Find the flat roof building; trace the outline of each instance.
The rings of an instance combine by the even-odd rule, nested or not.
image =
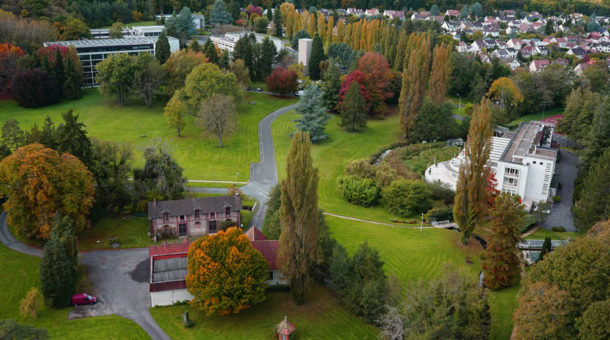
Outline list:
[[[224,51],[228,51],[231,56],[233,52],[235,45],[240,38],[247,34],[252,34],[248,32],[240,32],[238,33],[227,33],[222,36],[211,36],[210,39],[215,43],[217,47]],[[274,37],[257,33],[253,33],[255,36],[257,43],[262,43],[265,37],[269,37],[274,44],[277,51],[279,52],[283,47],[282,40]]]
[[[137,55],[145,52],[154,55],[155,51],[155,44],[158,37],[131,36],[118,39],[103,39],[81,40],[45,42],[44,47],[57,45],[64,46],[74,46],[79,56],[83,70],[83,87],[94,87],[99,85],[95,81],[95,76],[97,72],[95,66],[100,62],[109,56],[122,53],[126,53],[130,55]],[[178,39],[172,37],[168,37],[171,52],[173,53],[179,49],[179,43]]]
[[[551,187],[557,156],[557,149],[551,148],[552,135],[554,130],[554,124],[545,122],[533,121],[529,123],[521,123],[515,132],[503,131],[500,136],[494,136],[491,140],[491,147],[488,165],[494,171],[497,183],[495,188],[502,192],[520,196],[526,209],[530,209],[532,204],[548,200],[556,191]],[[435,164],[429,167],[425,173],[425,180],[430,183],[439,181],[451,189],[456,190],[460,166],[467,161],[463,149],[458,156],[448,161]]]

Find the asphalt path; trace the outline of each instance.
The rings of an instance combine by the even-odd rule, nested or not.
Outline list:
[[[560,149],[561,157],[560,161],[556,165],[557,171],[559,174],[559,180],[562,186],[557,193],[561,198],[560,202],[554,203],[550,214],[543,224],[543,228],[550,229],[555,226],[563,226],[568,231],[575,231],[574,218],[572,213],[573,201],[572,197],[574,192],[574,183],[578,173],[578,156],[567,150]]]

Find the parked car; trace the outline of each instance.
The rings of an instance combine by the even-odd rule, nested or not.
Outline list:
[[[81,305],[92,305],[96,303],[98,299],[94,296],[85,293],[81,293],[79,294],[74,294],[72,297],[72,305],[76,306]]]

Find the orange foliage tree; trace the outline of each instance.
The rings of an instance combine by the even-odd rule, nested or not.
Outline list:
[[[187,290],[194,296],[191,305],[202,310],[208,315],[226,315],[232,313],[236,314],[252,305],[264,301],[269,264],[258,250],[253,247],[249,239],[238,228],[232,227],[225,232],[220,231],[216,234],[206,235],[196,241],[190,246],[188,254],[188,273],[186,277]]]
[[[71,154],[65,153],[61,154],[38,143],[34,143],[20,148],[0,162],[0,196],[8,199],[3,205],[8,214],[8,223],[16,227],[18,232],[30,238],[48,239],[50,232],[50,223],[54,215],[58,213],[64,216],[69,216],[73,219],[76,232],[81,231],[85,225],[86,217],[93,202],[94,191],[92,174],[80,160]]]

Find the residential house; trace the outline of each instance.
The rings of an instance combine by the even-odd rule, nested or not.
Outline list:
[[[354,8],[348,8],[346,13],[349,15],[352,15],[359,16],[363,14],[364,14],[363,10]]]
[[[196,198],[166,201],[156,201],[148,202],[149,235],[156,239],[158,235],[167,234],[183,237],[190,236],[197,236],[216,233],[221,228],[224,223],[232,223],[238,226],[241,224],[240,210],[242,209],[241,199],[239,195]]]
[[[383,15],[390,18],[390,19],[394,19],[396,18],[402,20],[406,19],[405,18],[405,16],[404,11],[394,10],[384,10]]]
[[[587,52],[582,48],[578,46],[571,49],[566,52],[566,55],[573,55],[577,57],[578,59],[582,59],[586,56]]]
[[[542,60],[534,60],[530,63],[529,68],[530,72],[532,72],[532,73],[541,71],[548,67],[550,64],[549,60],[544,59]]]
[[[586,69],[592,65],[591,63],[585,62],[586,63],[581,63],[579,64],[573,69],[576,75],[581,76]]]
[[[366,16],[376,16],[380,14],[379,10],[375,8],[371,8],[366,10],[365,13]]]
[[[459,18],[460,16],[460,11],[458,10],[453,9],[453,10],[450,9],[445,12],[445,15],[449,17],[449,18],[453,17],[455,18]]]
[[[522,66],[521,65],[517,59],[513,59],[507,64],[513,71]]]

